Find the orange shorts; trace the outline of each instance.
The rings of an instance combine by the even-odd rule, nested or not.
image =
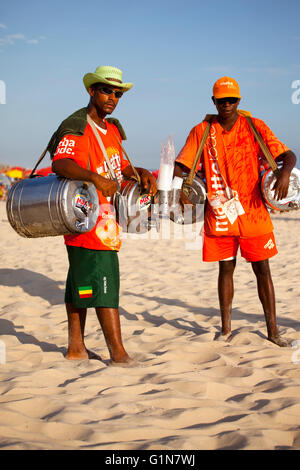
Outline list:
[[[209,236],[204,233],[203,254],[203,261],[211,262],[212,261],[221,261],[236,256],[239,246],[240,248],[242,257],[251,262],[260,261],[270,258],[276,255],[278,252],[273,232],[261,236],[248,238],[235,236]]]

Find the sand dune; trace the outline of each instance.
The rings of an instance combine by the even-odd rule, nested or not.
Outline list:
[[[280,332],[287,338],[299,340],[298,348],[280,348],[267,341],[262,309],[257,297],[255,280],[250,266],[239,256],[235,277],[235,294],[233,314],[233,337],[230,343],[214,340],[221,330],[216,287],[217,264],[203,264],[200,250],[187,250],[184,240],[125,239],[119,256],[121,272],[121,319],[124,342],[128,351],[136,360],[136,367],[122,368],[109,366],[107,349],[93,310],[89,310],[86,329],[86,343],[88,348],[101,355],[102,360],[72,362],[64,359],[67,337],[67,323],[63,301],[67,262],[66,251],[61,237],[25,239],[14,232],[6,218],[4,202],[0,206],[1,257],[0,274],[0,336],[3,362],[0,366],[0,448],[5,449],[157,449],[164,450],[225,449],[300,449],[300,333],[299,244],[300,212],[272,215],[279,253],[271,262],[277,301],[277,315]]]

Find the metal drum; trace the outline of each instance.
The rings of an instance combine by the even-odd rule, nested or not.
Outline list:
[[[278,201],[274,199],[274,192],[272,189],[274,184],[276,180],[276,176],[274,174],[271,169],[270,169],[264,173],[262,179],[261,183],[261,187],[264,199],[269,208],[274,210],[281,211],[286,211],[298,209],[300,208],[300,171],[296,168],[294,168],[291,173],[290,177],[289,188],[288,192],[287,197],[283,199]]]
[[[185,205],[185,210],[184,213],[181,206],[179,203],[180,189],[176,189],[171,191],[170,210],[170,216],[171,220],[178,224],[191,224],[203,220],[204,208],[204,204],[206,200],[206,185],[202,178],[195,176],[192,185],[185,185],[186,176],[184,179],[183,186],[183,190],[186,195],[193,205],[193,206]]]
[[[23,237],[32,238],[72,234],[78,234],[90,231],[96,224],[99,212],[99,201],[96,189],[93,184],[87,184],[82,181],[72,180],[52,174],[45,177],[36,177],[22,180],[14,184],[11,188],[8,195],[6,207],[8,219],[11,225],[16,232]]]
[[[142,191],[137,181],[130,179],[126,179],[122,181],[120,194],[115,194],[113,200],[117,215],[117,221],[125,232],[134,233],[144,233],[150,230],[151,226],[151,209],[152,197]]]

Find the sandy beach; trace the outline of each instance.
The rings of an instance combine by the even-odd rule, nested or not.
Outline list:
[[[68,262],[62,237],[27,239],[20,237],[8,224],[4,202],[0,202],[1,263],[0,270],[0,379],[0,449],[76,449],[119,450],[267,449],[300,449],[300,326],[299,250],[300,212],[272,215],[279,254],[270,261],[276,295],[279,331],[285,337],[299,342],[297,347],[281,348],[267,341],[264,317],[257,295],[255,278],[250,266],[239,255],[235,276],[235,295],[233,309],[233,336],[230,342],[214,340],[220,331],[220,320],[217,295],[217,263],[202,263],[201,250],[189,249],[183,239],[125,239],[119,255],[121,275],[121,292],[120,309],[123,339],[127,350],[136,362],[135,368],[110,367],[105,342],[93,310],[89,310],[86,329],[86,346],[102,357],[102,361],[69,361],[64,358],[67,342],[67,323],[64,304],[64,287]]]

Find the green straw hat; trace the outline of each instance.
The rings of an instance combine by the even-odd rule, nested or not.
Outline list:
[[[113,85],[120,88],[125,92],[132,88],[133,83],[122,83],[122,72],[120,69],[110,66],[99,66],[94,73],[88,73],[83,77],[83,81],[87,92],[91,86],[96,83],[104,83],[109,85]]]

